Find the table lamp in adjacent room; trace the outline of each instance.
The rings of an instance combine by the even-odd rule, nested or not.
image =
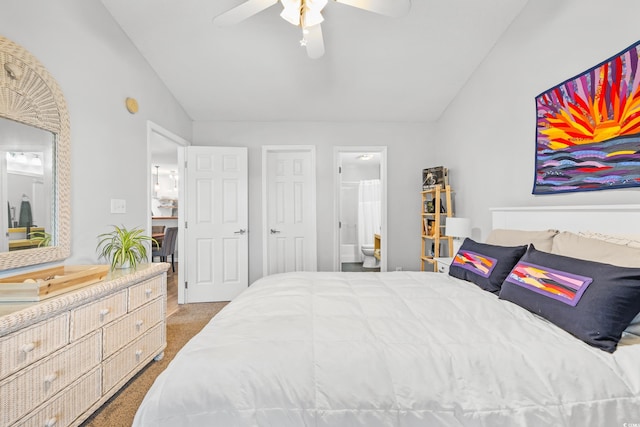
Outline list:
[[[468,218],[450,217],[446,217],[445,226],[445,235],[453,238],[453,251],[450,256],[454,257],[457,253],[461,246],[465,238],[471,236],[471,220]]]

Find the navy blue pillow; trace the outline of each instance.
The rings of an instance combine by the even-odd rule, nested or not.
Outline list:
[[[515,303],[532,312],[543,317],[587,343],[608,352],[614,352],[623,332],[640,310],[640,269],[621,267],[542,252],[531,246],[506,279],[499,294],[500,298]]]
[[[486,244],[476,242],[470,238],[466,238],[451,264],[449,270],[449,275],[461,279],[472,282],[487,291],[498,294],[501,286],[504,280],[510,272],[513,267],[526,251],[527,245],[513,247],[509,247]]]

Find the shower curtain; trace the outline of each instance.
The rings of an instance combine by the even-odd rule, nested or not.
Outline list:
[[[21,203],[19,217],[19,222],[18,227],[29,227],[33,226],[33,219],[31,205],[29,200],[27,196],[23,194],[23,198]]]
[[[374,242],[374,234],[379,234],[381,229],[381,187],[379,178],[372,180],[366,180],[360,181],[359,188],[358,219],[358,245],[360,249],[364,245],[372,245]],[[360,250],[361,258],[364,257]]]

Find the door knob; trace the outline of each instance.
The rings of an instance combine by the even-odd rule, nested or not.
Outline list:
[[[234,232],[234,234],[238,234],[242,235],[246,233],[246,229],[241,229],[239,230]]]
[[[272,234],[276,234],[281,232],[278,230],[276,230],[272,228],[271,230],[270,228],[270,233]]]

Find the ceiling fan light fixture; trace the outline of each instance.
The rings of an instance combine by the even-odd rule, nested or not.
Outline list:
[[[324,19],[321,13],[324,8],[327,4],[329,0],[301,0],[301,27],[309,27],[317,25],[323,22]]]
[[[324,21],[324,19],[320,11],[313,11],[307,10],[309,11],[305,11],[301,17],[301,26],[305,28],[320,24]]]
[[[221,26],[235,24],[280,2],[283,8],[280,16],[286,21],[301,28],[303,33],[300,45],[306,47],[308,57],[314,59],[321,58],[325,52],[324,43],[321,24],[324,20],[322,12],[329,0],[245,0],[243,3],[214,18],[214,23]],[[407,13],[411,6],[411,0],[334,0],[334,2],[383,15],[398,17]]]
[[[293,25],[298,26],[300,25],[301,15],[301,0],[280,0],[283,6],[283,10],[280,15],[282,18]]]
[[[293,25],[304,27],[312,26],[322,23],[324,20],[321,13],[329,0],[280,0],[283,7],[283,10],[280,15],[284,19]]]

